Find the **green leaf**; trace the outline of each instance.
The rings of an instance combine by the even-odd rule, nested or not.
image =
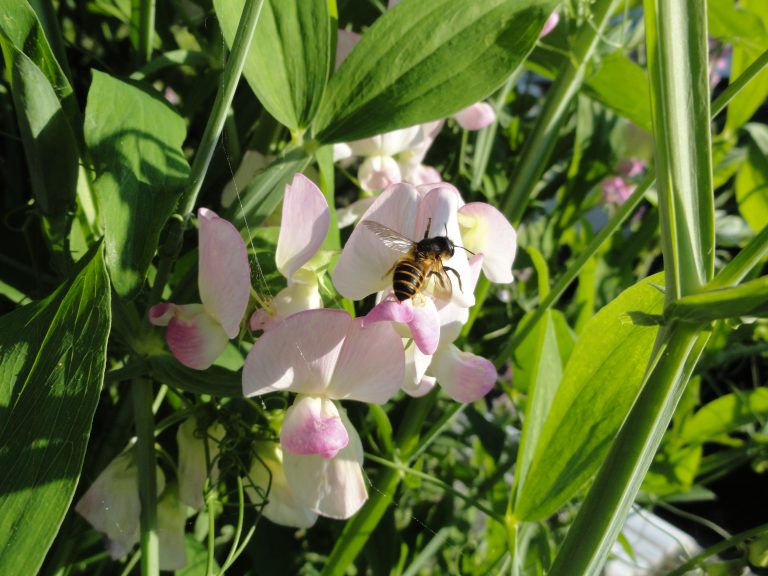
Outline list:
[[[303,149],[298,148],[275,160],[268,166],[259,172],[239,194],[239,199],[235,200],[225,216],[237,226],[241,227],[246,223],[250,226],[259,226],[276,209],[283,197],[285,185],[289,183],[296,172],[302,172],[309,163],[310,158]]]
[[[548,310],[523,342],[520,350],[524,355],[515,354],[515,362],[524,365],[528,392],[520,449],[518,453],[515,480],[515,485],[512,490],[512,497],[525,489],[525,479],[533,457],[540,445],[540,440],[545,420],[562,379],[563,369],[555,324],[553,320],[553,311]],[[516,380],[520,371],[515,371]]]
[[[288,2],[280,0],[265,0],[249,53],[243,72],[249,84],[267,111],[279,121],[293,130],[303,130],[308,126],[315,114],[325,91],[331,60],[331,26],[327,0],[302,0],[298,2]],[[214,0],[214,7],[227,43],[231,48],[244,6],[244,0]]]
[[[41,211],[46,217],[63,218],[74,206],[79,166],[78,146],[76,138],[63,110],[58,95],[46,76],[30,58],[11,45],[7,50],[11,53],[12,65],[12,92],[34,194]]]
[[[626,290],[616,299],[598,312],[588,323],[575,345],[564,371],[562,381],[548,413],[527,475],[522,481],[522,487],[514,511],[516,517],[524,521],[544,519],[555,511],[579,490],[601,464],[621,424],[638,394],[658,328],[633,325],[628,314],[638,311],[649,314],[660,313],[665,296],[653,285],[662,281],[661,274],[646,279]]]
[[[768,127],[761,124],[747,124],[744,129],[750,136],[747,146],[747,153],[745,161],[740,166],[735,183],[736,197],[740,213],[754,231],[759,233],[768,223]]]
[[[761,387],[748,391],[740,391],[722,396],[704,406],[689,419],[685,424],[679,438],[681,443],[697,444],[712,440],[718,436],[730,433],[745,425],[757,422],[763,422],[768,416],[768,388]]]
[[[645,0],[646,42],[656,145],[656,167],[662,242],[668,301],[695,292],[712,278],[714,270],[714,205],[711,146],[708,59],[706,19],[706,3],[681,3],[668,0]]]
[[[190,369],[180,364],[173,356],[152,356],[150,360],[151,373],[153,378],[158,381],[188,392],[196,394],[206,394],[218,397],[242,397],[242,379],[240,373],[217,366],[212,366],[204,371]]]
[[[65,74],[55,57],[36,14],[26,0],[0,0],[0,41],[2,45],[7,67],[12,68],[11,54],[7,47],[12,46],[26,55],[42,72],[53,87],[72,126],[79,126],[79,113],[73,91]]]
[[[546,0],[488,0],[481,2],[473,0],[405,0],[376,20],[330,80],[327,92],[313,126],[316,137],[320,142],[329,143],[359,139],[393,130],[447,117],[488,96],[520,65],[532,48],[545,21],[557,2]]]
[[[768,13],[765,9],[764,0],[742,0],[734,11],[739,13],[739,31],[744,41],[734,42],[731,64],[731,78],[738,78],[768,47]],[[735,133],[737,129],[749,121],[768,96],[768,70],[763,70],[750,85],[750,89],[742,91],[735,97],[729,106],[725,126],[725,133]]]
[[[768,276],[764,276],[734,287],[711,290],[681,298],[670,304],[665,314],[668,318],[673,318],[695,322],[710,322],[715,320],[745,316],[765,316],[768,312]]]
[[[161,230],[172,213],[189,174],[189,167],[181,148],[186,133],[184,121],[160,97],[95,70],[86,108],[85,137],[93,158],[98,176],[95,186],[105,233],[107,266],[116,292],[124,296],[134,296],[141,288],[156,250]]]
[[[632,121],[639,126],[650,131],[652,126],[651,121],[650,100],[647,89],[648,83],[647,75],[641,67],[619,51],[605,57],[601,60],[596,72],[585,81],[585,92],[593,98],[601,102],[607,107]]]
[[[0,319],[0,461],[3,473],[0,477],[0,574],[33,574],[37,572],[71,502],[79,477],[105,370],[107,340],[110,328],[110,290],[101,250],[99,245],[81,261],[79,273],[43,301],[25,306]]]

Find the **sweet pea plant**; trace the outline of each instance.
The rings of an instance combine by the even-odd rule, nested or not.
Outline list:
[[[599,574],[618,539],[630,507],[656,507],[674,519],[678,502],[714,498],[719,477],[764,473],[768,461],[766,367],[768,281],[762,273],[768,249],[768,14],[759,0],[568,0],[405,0],[398,2],[315,0],[197,0],[163,3],[140,0],[0,0],[3,201],[0,360],[0,574],[417,574]],[[734,533],[694,557],[673,558],[674,573],[767,567],[768,527],[764,511],[724,527]],[[415,249],[419,241],[439,237],[450,249],[432,259]],[[735,553],[724,565],[713,557],[729,548]]]

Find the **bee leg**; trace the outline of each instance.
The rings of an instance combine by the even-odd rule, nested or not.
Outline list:
[[[447,266],[443,266],[443,269],[447,272],[452,272],[455,276],[458,282],[460,291],[463,292],[462,284],[461,279],[458,273],[455,269],[452,268]]]
[[[444,275],[439,272],[435,271],[430,271],[429,275],[427,276],[433,276],[437,277],[438,282],[443,289],[447,290],[448,288],[445,283]]]

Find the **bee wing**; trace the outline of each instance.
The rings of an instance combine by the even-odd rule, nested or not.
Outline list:
[[[375,221],[370,220],[366,220],[361,223],[370,230],[383,242],[385,246],[404,254],[410,253],[416,243],[392,229]]]

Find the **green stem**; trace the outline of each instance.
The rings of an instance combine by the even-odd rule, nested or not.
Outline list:
[[[753,269],[763,262],[768,252],[768,226],[765,226],[734,258],[730,263],[726,265],[708,286],[708,289],[714,289],[723,288],[736,285]]]
[[[686,562],[667,574],[667,576],[683,576],[702,564],[705,560],[733,547],[737,546],[747,540],[762,534],[768,532],[768,524],[763,524],[735,535],[706,549]]]
[[[564,61],[549,92],[542,111],[524,146],[522,155],[515,169],[515,175],[502,205],[502,210],[514,225],[518,225],[532,196],[534,188],[546,166],[559,136],[560,129],[572,100],[581,87],[585,73],[611,15],[618,2],[614,0],[598,0],[592,7],[593,21],[583,24],[573,44],[572,57]]]
[[[352,564],[380,521],[393,499],[403,474],[401,470],[387,467],[376,479],[373,493],[361,510],[347,522],[341,535],[335,545],[322,572],[323,576],[341,576],[345,574],[348,566]],[[434,405],[437,393],[436,389],[423,397],[410,400],[398,432],[397,441],[396,461],[405,462],[418,449],[420,431],[427,416]]]
[[[191,168],[189,184],[180,201],[180,218],[170,221],[167,239],[163,247],[151,298],[151,304],[159,301],[172,266],[181,248],[183,236],[196,202],[218,141],[226,121],[227,115],[249,51],[264,0],[246,0],[228,61],[223,72],[220,86],[209,118]]]
[[[509,77],[494,100],[492,105],[496,114],[496,119],[493,123],[479,131],[476,138],[475,149],[472,165],[472,175],[471,188],[475,190],[479,189],[488,164],[499,124],[499,117],[509,95],[524,70],[524,66],[519,66]]]
[[[140,0],[139,15],[138,46],[138,51],[142,65],[150,61],[152,54],[152,46],[155,24],[155,0]]]
[[[156,457],[154,447],[154,415],[152,411],[153,399],[152,386],[150,381],[143,379],[138,379],[133,382],[132,389],[134,412],[134,419],[137,437],[135,452],[139,475],[139,491],[141,506],[141,516],[140,520],[141,570],[142,576],[159,575],[159,556],[157,522],[157,495],[156,472]]]

